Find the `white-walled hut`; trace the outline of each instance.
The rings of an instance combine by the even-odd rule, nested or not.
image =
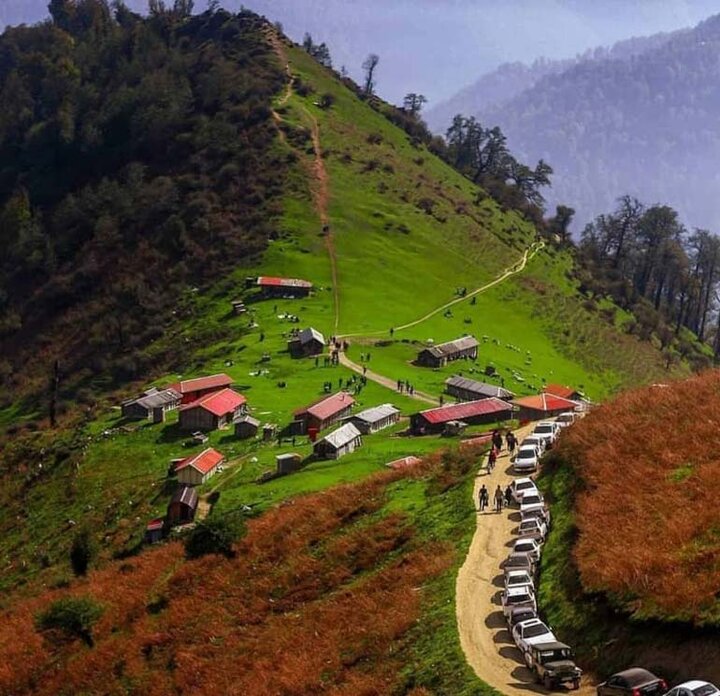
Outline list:
[[[188,457],[177,463],[175,469],[178,480],[181,484],[193,486],[200,485],[206,482],[209,478],[215,474],[219,466],[224,460],[224,456],[219,452],[212,448],[208,448],[199,454]]]
[[[180,429],[188,431],[211,431],[225,427],[244,414],[246,410],[246,398],[229,388],[225,388],[220,391],[208,394],[195,401],[180,408],[179,417]]]
[[[366,435],[377,432],[383,429],[394,425],[399,421],[400,415],[400,410],[395,407],[389,403],[369,408],[352,416],[350,420],[362,434]]]
[[[351,423],[347,423],[316,442],[313,449],[316,456],[321,459],[337,459],[351,453],[362,446],[362,433]]]

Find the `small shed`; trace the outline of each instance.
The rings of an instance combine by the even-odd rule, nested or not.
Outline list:
[[[151,388],[138,398],[126,400],[122,403],[121,408],[122,416],[129,419],[136,419],[153,420],[153,422],[163,419],[166,412],[177,409],[181,403],[182,397],[180,393],[174,389],[170,388],[159,390],[155,388]]]
[[[441,432],[445,430],[446,425],[452,421],[462,421],[467,424],[475,425],[480,424],[487,424],[510,419],[513,414],[513,405],[496,397],[474,401],[447,405],[423,411],[411,416],[411,429],[413,433],[418,434]]]
[[[274,440],[277,436],[278,428],[277,424],[268,423],[263,425],[262,432],[263,438],[263,442],[270,442]]]
[[[199,454],[189,457],[178,462],[175,468],[178,480],[182,484],[192,486],[200,485],[206,482],[217,471],[218,467],[224,460],[224,456],[213,448],[208,448]]]
[[[312,430],[318,432],[330,427],[337,422],[350,415],[355,399],[344,390],[331,396],[327,396],[312,404],[294,413],[294,421],[291,427],[292,433],[298,435],[305,434]]]
[[[451,420],[446,423],[443,430],[442,435],[446,437],[450,437],[460,435],[468,426],[467,422],[456,420]]]
[[[176,525],[193,521],[198,505],[198,497],[197,490],[190,486],[180,486],[174,494],[169,504],[167,512],[167,520],[169,525]]]
[[[395,424],[399,421],[400,415],[399,409],[388,403],[367,409],[354,415],[350,420],[362,434],[366,435],[380,431]]]
[[[262,295],[269,297],[294,298],[307,297],[314,286],[308,281],[300,279],[263,276],[259,276],[254,284],[260,289]]]
[[[315,455],[321,459],[338,459],[358,449],[362,444],[362,433],[351,423],[347,423],[315,443],[314,448]]]
[[[573,411],[579,408],[578,402],[561,397],[546,393],[519,398],[513,401],[518,410],[518,417],[521,422],[540,420],[553,417],[568,411]]]
[[[260,424],[260,421],[247,414],[245,414],[234,421],[234,428],[235,436],[241,439],[246,439],[257,436]]]
[[[293,358],[299,358],[318,355],[324,352],[326,345],[326,341],[322,333],[311,327],[309,327],[297,333],[288,343],[288,349]]]
[[[157,543],[162,540],[164,533],[164,519],[160,518],[152,519],[146,526],[145,535],[145,542],[149,544]]]
[[[508,401],[514,398],[514,394],[510,391],[502,387],[458,376],[449,377],[445,382],[445,389],[446,393],[462,401],[471,401],[493,397]]]
[[[302,455],[295,453],[284,453],[276,456],[277,475],[285,475],[296,471],[302,467]]]
[[[428,347],[419,352],[418,356],[416,361],[418,365],[436,368],[443,367],[448,363],[462,358],[473,359],[477,359],[479,343],[473,336],[466,336],[453,341]]]
[[[233,314],[237,315],[241,315],[247,313],[247,308],[243,300],[232,300],[231,305],[233,310]]]
[[[227,388],[206,395],[195,401],[180,408],[179,417],[180,429],[192,431],[211,431],[225,427],[244,414],[246,410],[246,398],[231,389]]]

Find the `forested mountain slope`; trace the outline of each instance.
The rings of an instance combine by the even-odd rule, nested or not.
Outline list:
[[[674,33],[634,55],[607,56],[599,60],[584,60],[557,74],[547,75],[503,104],[485,102],[475,113],[483,124],[500,126],[507,136],[512,150],[526,160],[546,159],[554,168],[553,190],[548,197],[550,204],[564,203],[578,210],[576,222],[580,228],[592,217],[612,207],[615,199],[626,193],[650,202],[660,202],[673,206],[690,225],[713,228],[720,222],[720,210],[713,192],[718,188],[716,162],[720,145],[715,124],[720,106],[717,79],[720,18],[714,16],[691,30]]]

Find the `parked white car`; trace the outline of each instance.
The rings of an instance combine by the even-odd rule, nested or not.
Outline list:
[[[533,435],[544,439],[546,444],[546,448],[551,448],[556,439],[557,433],[555,424],[553,422],[543,421],[536,425],[533,431]]]
[[[520,521],[518,528],[518,535],[521,537],[525,537],[533,539],[539,543],[544,543],[547,533],[547,526],[543,519],[538,517],[530,517]]]
[[[531,434],[523,439],[520,445],[521,448],[526,446],[533,445],[538,448],[539,456],[543,455],[546,449],[546,443],[545,438],[535,435]]]
[[[524,570],[534,577],[535,569],[535,563],[529,555],[524,553],[510,553],[506,559],[502,562],[501,567],[503,568],[504,574],[507,577],[511,571]]]
[[[520,508],[521,514],[533,510],[545,510],[545,505],[543,496],[538,492],[529,492],[524,494],[520,502]]]
[[[527,653],[531,645],[547,643],[556,641],[556,637],[545,623],[538,619],[533,619],[516,624],[512,630],[512,637],[527,663]]]
[[[515,502],[519,503],[525,493],[529,492],[538,493],[537,487],[534,481],[530,478],[519,478],[513,480],[510,485],[512,496]]]
[[[716,686],[708,682],[696,680],[691,680],[678,685],[666,693],[665,696],[718,696],[720,692]]]
[[[521,524],[526,521],[532,519],[536,519],[541,522],[544,523],[546,530],[550,528],[550,512],[548,507],[542,507],[544,508],[531,509],[521,513]]]
[[[506,589],[513,587],[529,586],[534,589],[534,582],[530,573],[526,570],[510,570],[505,576],[504,580]]]
[[[513,468],[518,473],[533,472],[537,470],[539,463],[539,459],[537,449],[533,444],[528,446],[522,447],[517,451],[513,460]]]
[[[532,588],[527,586],[521,587],[512,587],[502,592],[501,599],[501,603],[504,616],[508,617],[512,609],[520,607],[530,608],[536,611],[537,607],[534,592]]]
[[[564,412],[558,415],[555,421],[558,424],[563,428],[567,427],[573,424],[577,419],[577,413],[570,411]]]
[[[535,540],[528,537],[524,537],[516,540],[513,545],[513,553],[527,553],[535,562],[539,561],[541,552],[541,546]]]

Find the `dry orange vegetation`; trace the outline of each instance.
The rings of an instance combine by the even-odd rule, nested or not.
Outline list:
[[[443,488],[456,467],[468,467],[475,453],[466,453],[449,458],[431,458],[419,470],[381,473],[364,482],[294,499],[249,522],[246,536],[236,544],[236,558],[209,556],[186,562],[180,543],[171,543],[124,562],[114,563],[66,589],[48,591],[44,596],[15,606],[0,622],[0,693],[49,695],[138,693],[147,696],[187,694],[386,694],[398,687],[404,637],[420,616],[424,584],[447,568],[453,556],[447,545],[420,543],[407,517],[382,511],[387,485],[406,477],[438,473]],[[100,602],[106,610],[93,631],[95,647],[39,633],[34,626],[34,617],[54,600],[69,596],[89,596]]]
[[[649,387],[625,394],[598,409],[564,435],[558,452],[573,465],[582,485],[576,503],[576,520],[579,531],[575,555],[584,590],[606,592],[615,602],[639,617],[662,617],[702,623],[716,622],[720,584],[720,507],[718,503],[720,477],[720,372],[712,371],[680,383]]]

